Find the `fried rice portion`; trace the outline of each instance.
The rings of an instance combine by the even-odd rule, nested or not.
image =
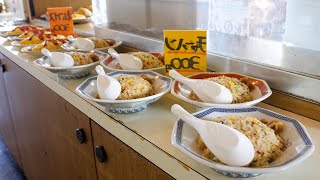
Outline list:
[[[67,54],[71,56],[74,60],[74,66],[77,66],[89,64],[99,61],[99,57],[96,54],[92,53],[73,52],[64,52]]]
[[[211,81],[212,81],[217,83],[229,89],[233,97],[232,104],[238,103],[242,103],[247,102],[253,100],[253,96],[248,86],[244,83],[239,80],[240,79],[224,76],[219,76],[217,77],[213,77],[205,79]],[[197,101],[202,101],[192,90],[191,95],[191,99]]]
[[[147,80],[140,76],[134,75],[120,75],[115,77],[119,82],[121,86],[121,92],[117,100],[124,100],[141,98],[153,95],[154,94],[154,90],[152,84]]]
[[[157,57],[149,53],[145,52],[132,52],[134,53],[130,53],[141,60],[143,65],[142,69],[149,69],[163,67],[164,65],[162,61]],[[122,69],[120,65],[118,64],[117,63],[116,69]]]
[[[248,137],[251,141],[254,147],[255,151],[254,160],[247,166],[252,167],[266,167],[281,155],[285,147],[285,143],[278,133],[280,133],[283,129],[283,123],[274,121],[270,121],[263,119],[261,121],[256,118],[244,116],[226,116],[222,117],[214,118],[213,121],[219,123],[226,125],[235,129],[239,131]],[[206,146],[200,136],[198,135],[195,141],[198,147],[202,151],[202,155],[211,160],[222,163],[219,159],[214,156]]]

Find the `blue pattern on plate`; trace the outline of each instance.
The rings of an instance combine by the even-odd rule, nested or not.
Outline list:
[[[115,113],[124,114],[134,113],[139,112],[145,110],[148,106],[149,108],[149,104],[136,108],[121,108],[123,109],[117,108],[108,108],[107,107],[108,111]]]
[[[88,76],[92,73],[88,72],[87,73],[78,75],[58,75],[58,77],[65,79],[80,79],[84,77]]]
[[[249,173],[235,172],[230,172],[222,171],[214,169],[214,171],[218,172],[218,173],[229,177],[236,178],[248,178],[255,177],[260,175],[262,174],[253,174]]]
[[[82,94],[84,94],[83,91],[93,80],[97,80],[97,76],[93,77],[92,77],[87,80],[80,88],[81,89],[79,89]]]
[[[257,111],[272,117],[276,118],[292,123],[295,127],[297,131],[302,139],[306,147],[302,150],[293,158],[282,164],[281,165],[281,166],[289,163],[299,158],[300,157],[311,148],[313,144],[310,139],[307,135],[302,127],[299,122],[293,119],[273,112],[265,109],[253,107],[249,108],[235,109],[211,108],[199,113],[195,114],[194,116],[198,118],[201,118],[212,113],[217,112],[238,113],[249,112],[253,112]],[[221,174],[231,177],[238,178],[245,178],[254,177],[259,175],[261,174],[256,174],[240,172],[230,172],[213,169],[216,171]],[[177,123],[176,141],[178,145],[181,145],[182,132],[183,126],[186,123],[180,119]],[[200,156],[192,151],[186,149],[188,152],[199,158],[204,159],[202,156]],[[208,161],[215,163],[214,161],[206,159]],[[276,167],[278,166],[274,166],[272,167]]]

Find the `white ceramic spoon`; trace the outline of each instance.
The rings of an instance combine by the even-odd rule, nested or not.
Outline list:
[[[77,39],[76,37],[76,41],[75,43],[78,48],[83,50],[86,51],[90,51],[94,50],[95,46],[93,42],[90,40],[86,38],[78,37]]]
[[[118,54],[113,48],[109,48],[108,51],[109,54],[113,57],[118,60],[119,64],[120,65],[122,69],[127,70],[141,70],[143,66],[142,61],[138,58],[130,54],[124,53]]]
[[[69,41],[74,42],[75,42],[76,39],[71,35],[68,35],[67,38]]]
[[[174,70],[170,70],[169,72],[169,76],[170,76],[180,82],[181,82],[191,88],[198,97],[204,102],[208,103],[225,104],[230,104],[232,101],[232,95],[229,89],[217,83],[207,80],[195,79],[191,79],[183,76],[176,71]]]
[[[94,50],[95,46],[93,42],[90,40],[86,38],[78,37],[79,38],[74,38],[74,37],[70,35],[66,37],[68,38],[67,39],[73,43],[71,44],[73,44],[78,48],[85,51],[90,51]]]
[[[228,165],[233,166],[244,166],[249,164],[253,160],[255,152],[253,146],[251,142],[245,135],[234,129],[225,125],[218,123],[210,121],[199,119],[190,114],[179,105],[176,104],[171,107],[171,112],[176,116],[187,123],[191,126],[198,131],[202,139],[210,151],[222,162]]]
[[[104,100],[113,100],[117,99],[121,92],[121,86],[119,82],[114,78],[105,74],[105,72],[102,66],[101,65],[97,65],[95,69],[98,74],[97,81],[97,88],[100,98]]]
[[[53,66],[58,67],[72,67],[74,64],[74,60],[70,55],[60,52],[51,52],[45,48],[42,48],[41,51],[41,53],[48,57],[51,62]]]

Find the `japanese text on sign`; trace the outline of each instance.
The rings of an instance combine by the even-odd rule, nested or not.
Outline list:
[[[188,30],[183,31],[169,30],[165,30],[164,33],[164,38],[165,44],[164,42],[165,64],[166,69],[167,73],[170,69],[175,69],[181,73],[185,75],[193,74],[193,73],[206,71],[206,31],[202,31],[194,30],[196,31]]]
[[[50,25],[50,29],[52,33],[56,35],[56,34],[69,35],[73,35],[74,31],[73,27],[72,12],[72,8],[70,7],[61,7],[57,8],[47,8]]]

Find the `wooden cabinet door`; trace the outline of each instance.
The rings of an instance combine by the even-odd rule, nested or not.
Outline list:
[[[8,59],[0,53],[0,132],[2,136],[2,138],[7,147],[14,157],[19,166],[22,167],[22,165],[20,159],[19,152],[17,147],[16,140],[15,131],[10,112],[7,94],[4,79],[5,68],[6,64],[8,61]]]
[[[108,179],[109,180],[148,180],[153,179],[157,180],[162,179],[174,179],[162,170],[143,157],[118,139],[105,130],[94,122],[92,120],[91,125],[92,131],[94,144],[95,148],[99,147],[103,147],[106,155],[106,159],[105,162],[100,163],[96,154],[96,163],[98,178],[100,180]]]
[[[7,71],[4,75],[7,91],[9,94],[9,101],[12,112],[12,116],[15,126],[18,145],[25,174],[29,180],[42,180],[59,179],[63,180],[82,179],[86,180],[96,179],[96,175],[92,139],[89,118],[82,113],[36,79],[12,62],[7,64]],[[86,143],[80,144],[77,139],[75,132],[77,128],[82,128],[86,135]]]

